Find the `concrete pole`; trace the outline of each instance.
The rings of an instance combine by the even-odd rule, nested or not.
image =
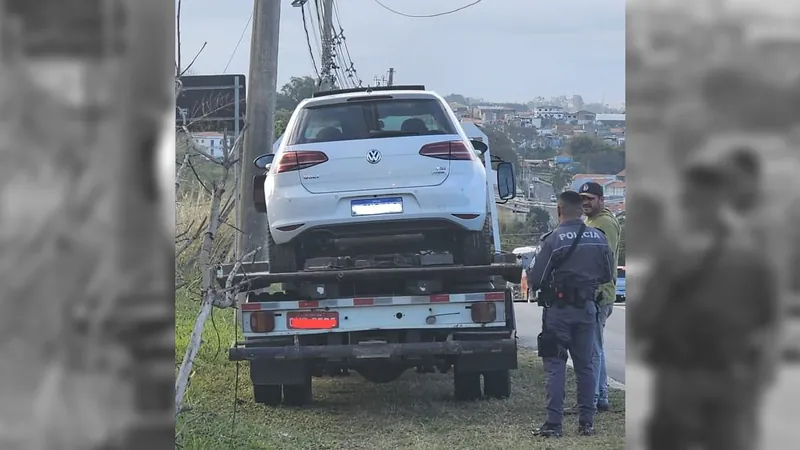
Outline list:
[[[335,88],[335,77],[333,71],[333,67],[334,63],[333,58],[333,0],[322,0],[323,9],[322,38],[322,75],[321,73],[322,83],[321,90],[331,90]]]
[[[244,138],[243,159],[241,163],[242,171],[240,179],[238,206],[238,224],[241,231],[237,244],[237,258],[261,247],[263,248],[255,258],[263,260],[266,250],[267,219],[265,214],[256,212],[252,200],[252,178],[258,171],[251,163],[259,155],[272,152],[274,136],[275,99],[277,87],[277,67],[279,46],[280,0],[254,0],[254,7],[248,89],[247,94],[246,115],[247,127]]]

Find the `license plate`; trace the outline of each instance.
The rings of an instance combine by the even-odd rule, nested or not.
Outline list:
[[[287,327],[291,329],[333,329],[338,327],[339,317],[338,312],[287,312]]]
[[[382,198],[360,199],[351,201],[351,212],[352,216],[382,215],[383,214],[398,214],[403,213],[403,202],[401,197],[394,197],[390,198]]]

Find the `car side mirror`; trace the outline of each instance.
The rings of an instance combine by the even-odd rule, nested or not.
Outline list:
[[[254,166],[259,169],[268,170],[274,160],[275,155],[271,153],[269,154],[265,154],[258,157],[253,161]]]
[[[481,141],[477,140],[469,140],[472,145],[474,150],[480,154],[483,155],[488,149],[488,148],[487,144]]]
[[[497,168],[497,179],[498,193],[501,200],[508,200],[516,197],[516,185],[513,164],[506,162],[499,162]]]

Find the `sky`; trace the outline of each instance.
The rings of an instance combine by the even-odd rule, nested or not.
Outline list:
[[[625,102],[625,0],[486,0],[456,13],[433,18],[407,18],[384,9],[374,0],[336,0],[341,24],[353,64],[364,85],[374,84],[374,76],[385,76],[390,67],[395,68],[395,84],[421,84],[443,95],[455,93],[497,102],[526,102],[537,96],[581,95],[586,103],[602,101],[615,105]],[[252,12],[252,0],[183,0],[181,18],[182,59],[185,66],[206,42],[205,47],[191,68],[192,74],[249,73],[250,27],[246,25]],[[291,0],[282,0],[278,65],[278,88],[294,76],[314,75],[300,9],[291,6]],[[467,5],[475,0],[379,0],[386,6],[406,14],[419,15],[439,13]],[[309,36],[318,66],[320,58],[314,33]],[[244,38],[236,49],[244,30]]]

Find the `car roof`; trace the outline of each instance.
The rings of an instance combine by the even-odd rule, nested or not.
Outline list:
[[[366,98],[372,96],[378,98],[390,96],[399,99],[434,99],[443,101],[443,98],[433,91],[423,90],[380,90],[382,91],[360,92],[351,92],[328,95],[323,97],[309,98],[302,101],[297,108],[304,107],[326,105],[342,103],[354,98]]]

